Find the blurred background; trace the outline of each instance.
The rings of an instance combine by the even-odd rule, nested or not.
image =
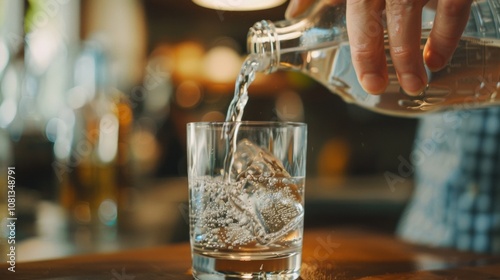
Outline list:
[[[6,257],[7,167],[15,167],[16,215],[16,238],[18,262],[100,251],[110,251],[188,241],[185,126],[190,121],[222,121],[233,95],[234,83],[246,53],[246,35],[249,27],[261,19],[282,20],[288,1],[269,9],[254,11],[228,11],[204,8],[191,1],[155,0],[0,0],[0,205],[2,258]],[[285,120],[307,122],[309,131],[309,141],[306,194],[306,227],[331,226],[356,226],[392,232],[412,190],[411,168],[408,164],[417,120],[379,115],[346,103],[318,83],[299,73],[279,72],[270,75],[259,74],[250,88],[249,102],[245,109],[244,120]],[[400,175],[394,182],[394,174]]]

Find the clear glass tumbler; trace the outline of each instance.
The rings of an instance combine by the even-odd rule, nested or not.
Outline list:
[[[297,279],[300,274],[303,228],[307,138],[307,126],[303,123],[281,122],[222,122],[218,123],[201,122],[187,124],[188,170],[190,219],[190,238],[193,263],[193,274],[196,279]]]

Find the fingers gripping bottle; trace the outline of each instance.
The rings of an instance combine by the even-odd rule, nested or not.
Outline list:
[[[354,103],[373,111],[389,115],[410,117],[432,112],[454,109],[466,109],[483,107],[500,104],[500,0],[478,0],[474,1],[466,28],[452,58],[445,68],[434,73],[427,69],[428,83],[426,89],[417,96],[410,96],[401,89],[390,57],[387,32],[382,26],[382,18],[378,23],[379,32],[384,32],[385,47],[389,78],[389,84],[384,93],[380,95],[372,95],[363,90],[357,79],[351,60],[345,17],[346,12],[344,0],[321,0],[303,17],[296,20],[285,20],[277,22],[261,21],[256,23],[250,28],[247,39],[249,58],[258,62],[257,71],[270,73],[279,70],[293,70],[300,71],[313,78],[341,97],[347,102]],[[433,24],[434,11],[423,9],[421,45],[422,50]],[[374,24],[374,33],[378,29]]]

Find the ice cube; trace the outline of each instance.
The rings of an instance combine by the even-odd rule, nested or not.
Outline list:
[[[302,221],[304,212],[297,185],[293,184],[289,178],[283,178],[278,180],[274,185],[261,188],[257,191],[255,202],[255,212],[259,221],[260,228],[258,228],[257,241],[262,244],[269,244],[285,235],[291,230],[297,227]]]
[[[280,160],[276,159],[270,152],[254,144],[246,139],[244,139],[239,142],[235,151],[235,155],[232,168],[232,172],[237,181],[241,183],[238,188],[229,191],[230,196],[233,206],[246,215],[253,221],[254,227],[254,231],[257,241],[261,244],[268,244],[282,237],[297,226],[302,221],[303,215],[302,197],[300,190],[284,167]]]
[[[249,141],[248,139],[243,139],[238,144],[234,156],[232,168],[232,173],[236,175],[236,181],[250,177],[255,180],[261,176],[278,178],[283,177],[290,177],[290,176],[283,166],[281,162],[272,155],[269,151],[265,150]]]

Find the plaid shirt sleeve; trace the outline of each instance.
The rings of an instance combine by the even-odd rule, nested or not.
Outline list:
[[[412,153],[415,167],[415,190],[399,225],[398,234],[403,238],[413,242],[435,246],[444,246],[462,250],[500,254],[500,107],[479,110],[464,110],[431,115],[421,120],[417,137]]]

